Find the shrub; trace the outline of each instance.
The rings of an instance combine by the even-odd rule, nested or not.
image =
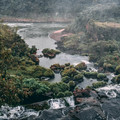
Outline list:
[[[30,54],[36,54],[37,50],[38,49],[34,46],[32,46],[32,48],[30,50]]]
[[[96,72],[84,72],[84,76],[88,78],[97,78],[98,73]]]
[[[69,77],[72,79],[74,76],[78,74],[79,73],[75,70],[77,69],[71,68],[69,69],[67,69],[63,70],[62,75],[62,77],[68,76]]]
[[[117,75],[120,74],[120,65],[116,67],[116,71],[115,69]]]
[[[59,92],[56,97],[58,98],[65,97],[65,94],[63,92]]]
[[[95,88],[104,87],[106,84],[107,83],[103,81],[99,81],[97,82],[92,84],[92,87]]]
[[[105,71],[114,72],[115,70],[113,66],[113,65],[105,63],[104,62],[103,67]]]
[[[83,75],[80,73],[74,76],[74,81],[78,81],[82,82],[83,80]]]
[[[72,92],[68,91],[65,91],[64,95],[65,93],[65,97],[68,97],[72,95]]]
[[[48,69],[44,72],[44,76],[47,77],[54,78],[54,74],[52,70]]]
[[[120,82],[120,74],[115,78],[115,82],[119,84]]]
[[[99,73],[97,76],[98,80],[108,80],[106,75],[102,73]]]
[[[68,83],[70,79],[70,77],[66,76],[62,78],[62,82]]]
[[[87,65],[83,62],[75,66],[76,69],[80,71],[82,70],[86,70],[87,69]]]

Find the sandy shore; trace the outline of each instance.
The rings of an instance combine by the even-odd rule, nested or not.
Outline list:
[[[50,33],[50,38],[51,38],[57,41],[61,41],[61,38],[64,36],[69,36],[73,34],[74,33],[66,33],[62,32],[66,29],[63,29],[56,31],[51,34]]]

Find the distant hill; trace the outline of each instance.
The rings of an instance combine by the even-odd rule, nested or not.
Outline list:
[[[44,16],[55,16],[70,17],[74,17],[79,14],[79,12],[83,10],[86,6],[88,6],[93,3],[99,1],[97,0],[0,0],[0,14],[6,16],[21,17],[28,18],[32,18]]]
[[[73,23],[73,24],[68,27],[67,29],[69,32],[73,32],[77,33],[75,32],[85,31],[86,29],[86,24],[90,21],[92,20],[104,22],[120,22],[120,1],[116,0],[100,0],[98,1],[96,0],[96,2],[93,2],[87,6],[81,11],[80,12],[76,19]]]

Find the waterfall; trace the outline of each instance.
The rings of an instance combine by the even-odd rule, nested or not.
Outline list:
[[[69,97],[68,97],[57,99],[50,99],[48,102],[49,106],[50,104],[50,109],[57,109],[66,107],[66,104],[70,106],[70,107],[74,107],[75,105],[73,96]]]

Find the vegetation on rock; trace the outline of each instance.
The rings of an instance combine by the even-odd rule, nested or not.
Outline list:
[[[60,51],[52,49],[46,48],[45,49],[44,48],[42,52],[44,56],[50,58],[54,58],[58,53],[59,55]]]

